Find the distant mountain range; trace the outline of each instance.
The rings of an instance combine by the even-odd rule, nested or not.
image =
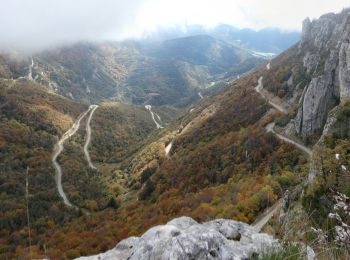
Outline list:
[[[213,87],[218,81],[244,73],[254,68],[259,64],[264,61],[263,57],[258,57],[249,51],[206,35],[192,36],[156,42],[128,41],[124,42],[95,44],[89,43],[81,43],[35,54],[30,58],[22,58],[16,59],[9,55],[3,55],[0,59],[0,77],[7,79],[19,79],[30,76],[34,81],[57,93],[75,100],[89,102],[109,99],[136,104],[172,105],[183,106],[192,102],[194,98],[198,100],[198,92],[202,89]]]
[[[299,33],[287,33],[274,29],[255,31],[248,29],[241,30],[228,25],[221,25],[207,30],[204,26],[190,26],[185,29],[181,28],[161,29],[142,40],[131,40],[122,42],[88,43],[82,43],[49,50],[34,54],[31,58],[24,58],[19,55],[7,54],[0,55],[0,77],[7,79],[18,79],[30,75],[38,83],[47,87],[57,93],[75,100],[90,102],[107,99],[136,104],[142,104],[186,106],[198,98],[198,92],[217,86],[224,86],[234,78],[245,73],[295,43],[299,38]]]
[[[150,34],[145,38],[151,41],[161,41],[169,39],[205,34],[242,48],[249,49],[253,51],[278,54],[285,50],[300,40],[300,32],[292,32],[285,31],[275,28],[267,28],[259,30],[247,29],[240,29],[230,25],[222,24],[212,28],[208,28],[201,25],[177,26],[169,28],[161,28]]]

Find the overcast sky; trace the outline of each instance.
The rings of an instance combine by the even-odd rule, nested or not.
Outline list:
[[[170,26],[176,24],[182,25],[187,24],[200,24],[211,26],[221,23],[227,23],[238,27],[258,29],[266,27],[276,27],[286,30],[300,30],[302,20],[306,17],[314,18],[328,12],[337,12],[350,5],[349,0],[0,0],[1,5],[0,22],[0,48],[15,48],[25,50],[39,50],[47,47],[84,40],[119,40],[128,37],[137,37],[148,31],[154,30],[159,26]]]

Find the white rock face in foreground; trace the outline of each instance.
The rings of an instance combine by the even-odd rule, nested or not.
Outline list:
[[[157,226],[150,229],[140,237],[131,237],[118,243],[115,248],[99,255],[78,258],[81,260],[105,260],[109,259],[132,260],[161,260],[180,259],[184,260],[201,259],[221,259],[226,260],[247,259],[254,254],[260,254],[267,251],[276,249],[279,245],[277,240],[273,239],[270,235],[257,233],[248,225],[238,221],[219,219],[199,224],[191,218],[187,217],[181,217],[172,220],[165,225]]]

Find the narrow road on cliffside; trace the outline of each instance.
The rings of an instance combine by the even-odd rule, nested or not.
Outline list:
[[[282,205],[282,199],[280,199],[273,205],[262,214],[261,218],[260,218],[252,225],[255,231],[260,232],[264,225],[269,221]],[[278,138],[283,141],[291,144],[295,146],[299,149],[306,153],[311,159],[312,155],[312,150],[304,145],[293,140],[276,132],[274,129],[275,125],[275,122],[272,122],[265,127],[267,133],[271,132],[272,133]],[[255,91],[260,94],[263,98],[267,100],[270,105],[279,111],[285,114],[287,114],[287,110],[285,109],[281,106],[272,102],[267,96],[263,94],[262,89],[263,91],[263,82],[262,84],[263,77],[261,76],[258,81],[258,85],[255,87]],[[270,68],[270,64],[269,62],[267,69],[269,70]]]
[[[312,154],[312,150],[304,145],[293,140],[289,139],[289,138],[275,132],[274,130],[275,122],[271,123],[266,126],[266,130],[267,132],[271,132],[275,135],[281,140],[294,145],[295,146],[299,149],[303,151],[309,156],[313,155]]]
[[[96,169],[91,160],[91,158],[88,149],[89,145],[91,141],[91,128],[90,124],[91,124],[92,117],[95,111],[98,107],[98,105],[91,105],[89,108],[91,111],[86,124],[86,140],[84,146],[84,153],[87,160],[88,164],[91,169]]]
[[[278,133],[274,131],[275,124],[274,122],[269,124],[265,127],[267,132],[271,132],[283,141],[292,144],[303,151],[310,156],[312,155],[312,150],[304,145],[293,140]],[[263,82],[262,84],[263,77],[261,76],[258,81],[258,85],[255,87],[255,91],[261,95],[264,99],[268,101],[270,105],[279,111],[285,114],[287,114],[287,110],[281,106],[272,102],[266,95],[264,95],[262,91],[263,87]],[[270,68],[270,63],[268,64]]]
[[[264,95],[263,90],[263,77],[261,76],[258,81],[258,85],[255,87],[255,91],[260,94],[263,98],[267,100],[269,104],[279,111],[285,114],[287,114],[287,110],[281,106],[271,101],[268,97]]]
[[[78,130],[79,129],[81,120],[92,110],[92,109],[91,105],[88,110],[81,114],[68,131],[64,133],[62,137],[60,139],[56,144],[54,148],[52,159],[52,162],[55,169],[55,179],[57,187],[59,194],[62,198],[65,205],[71,207],[75,207],[69,200],[66,195],[63,189],[62,184],[62,171],[61,167],[57,161],[58,156],[59,156],[64,149],[64,142],[74,135]]]
[[[261,230],[273,216],[280,208],[282,205],[282,199],[280,199],[263,213],[252,226],[256,232],[260,232]],[[286,142],[292,144],[301,150],[305,152],[308,156],[312,156],[312,150],[302,144],[296,142],[282,135],[275,132],[274,129],[275,124],[274,122],[269,124],[265,127],[267,133],[271,132],[272,133],[277,136],[281,140]]]

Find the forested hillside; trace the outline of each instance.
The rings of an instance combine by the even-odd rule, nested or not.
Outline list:
[[[1,111],[0,150],[0,169],[1,210],[0,214],[1,246],[1,257],[23,257],[27,255],[28,232],[26,206],[26,174],[28,168],[28,197],[31,234],[34,254],[41,258],[44,254],[44,247],[50,247],[48,235],[74,219],[81,219],[86,212],[100,211],[110,207],[117,207],[116,198],[122,190],[123,182],[119,178],[117,182],[111,183],[116,177],[116,168],[114,164],[122,161],[132,154],[135,150],[139,149],[156,128],[148,111],[143,107],[138,107],[110,102],[101,104],[92,118],[92,161],[98,165],[98,170],[89,169],[84,155],[83,148],[86,137],[86,118],[83,119],[77,134],[71,137],[64,145],[64,152],[57,158],[63,172],[63,179],[62,184],[67,195],[71,202],[82,210],[67,207],[59,196],[55,180],[56,174],[52,162],[52,155],[55,144],[62,135],[87,108],[84,104],[73,102],[69,99],[48,91],[45,87],[26,80],[17,81],[2,81],[0,87]],[[164,123],[177,114],[174,110],[164,108],[168,115],[163,117]],[[121,186],[118,190],[118,182],[121,182]],[[100,171],[100,163],[104,164]]]
[[[129,129],[144,129],[140,132],[134,131],[129,143],[121,143],[128,152],[138,147],[131,144],[150,130],[153,123],[144,110],[134,114],[133,108],[128,107],[125,116],[117,105],[107,103],[98,108],[92,122],[92,131],[106,131],[103,135],[98,134],[92,137],[91,156],[97,167],[97,171],[88,169],[81,148],[84,127],[67,143],[65,152],[59,160],[66,175],[62,181],[68,196],[74,204],[89,211],[89,215],[64,207],[56,195],[46,206],[53,211],[44,217],[36,212],[35,200],[31,198],[30,209],[32,222],[33,244],[38,255],[46,254],[54,258],[62,255],[68,258],[100,252],[112,247],[117,241],[128,236],[140,234],[153,225],[163,223],[177,216],[188,215],[200,221],[218,218],[232,218],[250,223],[256,218],[260,211],[274,204],[287,188],[300,182],[305,173],[304,165],[307,161],[304,154],[291,145],[282,143],[272,134],[265,131],[264,126],[281,115],[267,113],[270,107],[254,90],[257,79],[256,73],[228,87],[225,91],[205,101],[193,112],[180,119],[169,128],[176,130],[182,123],[187,125],[175,136],[173,149],[169,160],[164,157],[149,157],[153,164],[146,161],[141,171],[131,171],[128,163],[114,164],[129,153],[117,149],[120,135],[127,139]],[[16,245],[26,246],[25,222],[12,226],[7,222],[3,222],[3,232],[10,234],[9,239],[2,241],[5,255],[12,256],[22,255],[26,252],[18,247],[15,254],[10,244],[16,238]],[[118,122],[113,111],[118,112],[118,118],[122,115],[119,124],[125,126],[124,130],[118,126],[116,133],[103,127],[109,122]],[[211,105],[215,104],[212,115],[198,121],[199,112]],[[152,147],[162,139],[151,137],[148,146]],[[106,157],[101,151],[106,151],[113,140],[117,141]],[[53,179],[48,177],[47,182],[51,184],[53,193],[55,188]],[[49,155],[45,165],[50,169]],[[36,194],[33,185],[29,194]],[[131,115],[133,126],[128,126]],[[19,228],[23,229],[21,237],[14,236],[21,233]],[[164,131],[165,137],[173,132]],[[32,176],[30,181],[40,182]],[[10,215],[10,209],[2,213]],[[161,154],[162,150],[156,149],[156,153]],[[49,226],[51,232],[45,232]],[[61,214],[54,214],[58,209]],[[140,122],[139,127],[133,124]],[[30,173],[36,169],[31,167]],[[23,177],[25,169],[21,170]]]
[[[264,231],[279,239],[282,251],[291,247],[297,256],[306,254],[309,246],[321,259],[348,258],[349,229],[350,105],[350,54],[350,28],[349,9],[337,14],[326,14],[315,20],[304,20],[302,40],[272,60],[257,58],[253,52],[224,41],[225,30],[216,32],[222,36],[220,40],[208,35],[194,35],[162,41],[134,41],[99,43],[83,43],[40,52],[28,58],[6,53],[0,57],[0,259],[27,259],[32,258],[69,259],[105,252],[123,239],[142,234],[154,226],[164,224],[177,217],[188,216],[199,222],[221,219],[231,219],[249,224],[257,232]],[[240,242],[241,237],[233,237],[231,242]],[[283,252],[286,259],[294,254]]]

